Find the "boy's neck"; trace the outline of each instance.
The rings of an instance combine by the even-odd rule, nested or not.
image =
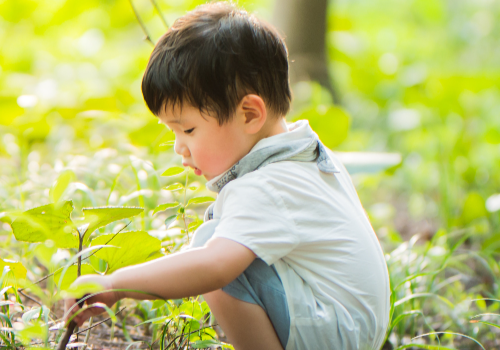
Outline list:
[[[254,145],[262,139],[277,135],[283,133],[287,132],[289,131],[284,117],[280,117],[276,119],[274,118],[269,118],[259,134],[257,140],[256,140]]]

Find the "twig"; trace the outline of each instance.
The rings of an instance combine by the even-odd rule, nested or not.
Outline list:
[[[186,174],[186,179],[184,189],[184,200],[183,205],[184,209],[182,215],[183,220],[187,237],[189,243],[189,230],[188,225],[186,219],[186,212],[185,214],[187,191],[188,179],[189,171],[187,171]]]
[[[121,232],[131,224],[131,221],[128,221],[130,222],[126,225],[111,237],[104,245],[106,245],[112,241],[110,240],[112,240]],[[88,259],[102,249],[103,249],[102,247],[94,251],[90,255],[83,259],[84,260]]]
[[[169,27],[165,18],[156,1],[157,0],[151,0],[151,1],[153,5],[157,11],[163,23],[167,30],[169,29]]]
[[[135,16],[141,27],[145,35],[145,40],[148,41],[154,46],[155,44],[151,38],[150,34],[149,34],[147,29],[145,25],[139,15],[133,3],[133,0],[129,0],[129,2],[131,6]]]
[[[71,321],[68,326],[61,339],[58,345],[57,350],[65,350],[69,340],[74,330],[77,326],[76,322],[72,321]]]
[[[86,335],[84,341],[85,345],[84,345],[82,350],[86,350],[87,346],[90,336],[90,332],[92,328],[91,329],[93,322],[93,317],[90,317],[89,322],[89,327],[88,327]],[[78,335],[78,334],[79,333],[75,334]]]
[[[41,302],[40,302],[28,295],[24,293],[23,294],[23,289],[18,289],[18,293],[19,293],[28,299],[34,302],[40,306],[41,307],[43,306]]]
[[[110,317],[107,318],[99,322],[92,325],[91,325],[85,329],[82,330],[74,334],[80,334],[86,332],[86,331],[91,329],[101,324],[110,320],[112,318]],[[123,307],[123,308],[116,312],[115,315],[117,315],[123,311],[126,307]]]

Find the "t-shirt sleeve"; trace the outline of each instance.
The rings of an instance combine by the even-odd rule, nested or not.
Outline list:
[[[298,243],[298,238],[295,232],[293,222],[282,199],[274,188],[263,179],[256,181],[249,181],[244,177],[228,184],[219,195],[222,200],[220,221],[215,230],[213,237],[220,237],[230,239],[239,243],[252,250],[257,256],[270,265],[293,250]]]

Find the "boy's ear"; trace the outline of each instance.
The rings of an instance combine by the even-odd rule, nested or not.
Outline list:
[[[250,134],[254,134],[259,132],[264,125],[267,119],[267,111],[266,106],[263,100],[260,96],[253,94],[248,94],[242,98],[237,108],[237,112],[241,121],[243,124],[246,132]]]

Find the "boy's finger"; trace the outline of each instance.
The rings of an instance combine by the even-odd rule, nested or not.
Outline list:
[[[65,316],[66,314],[65,321],[66,321],[80,308],[78,305],[74,305],[77,303],[76,299],[66,299],[65,302]]]
[[[103,312],[104,311],[100,308],[96,307],[93,307],[86,309],[80,313],[73,319],[77,324],[80,327],[86,320]]]

